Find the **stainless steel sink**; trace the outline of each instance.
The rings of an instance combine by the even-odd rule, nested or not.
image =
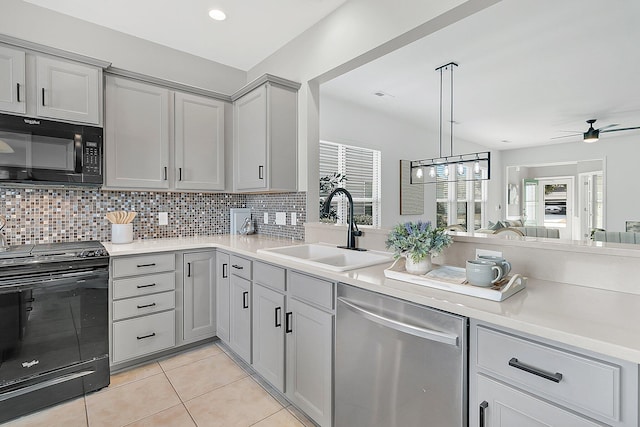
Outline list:
[[[393,261],[393,257],[391,253],[376,251],[357,251],[339,248],[335,246],[326,244],[304,244],[298,245],[272,248],[268,249],[260,249],[256,252],[263,254],[272,256],[338,272],[351,270],[384,263],[389,263]]]

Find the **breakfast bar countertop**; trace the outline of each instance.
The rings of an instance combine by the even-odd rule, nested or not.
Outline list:
[[[259,236],[218,235],[204,237],[146,240],[125,244],[102,243],[112,257],[163,252],[216,248],[305,272],[373,291],[512,329],[635,363],[640,363],[640,295],[529,278],[525,289],[501,302],[497,302],[386,278],[383,271],[390,265],[384,264],[343,272],[335,272],[279,258],[258,252],[258,250],[304,243],[297,241]]]

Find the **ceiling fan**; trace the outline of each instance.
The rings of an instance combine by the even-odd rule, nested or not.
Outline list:
[[[611,129],[612,127],[619,126],[619,124],[612,124],[596,129],[594,129],[593,125],[596,121],[596,119],[590,119],[586,121],[589,125],[589,129],[585,132],[577,133],[569,135],[551,138],[552,139],[558,139],[572,137],[579,135],[583,135],[583,141],[587,143],[592,143],[598,141],[600,133],[623,131],[640,129],[640,126],[634,127],[621,128]]]

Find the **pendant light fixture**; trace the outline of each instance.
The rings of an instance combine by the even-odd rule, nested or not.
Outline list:
[[[454,139],[454,85],[454,68],[458,67],[457,63],[451,62],[435,69],[440,73],[439,146],[439,157],[428,159],[415,160],[411,161],[411,184],[423,184],[441,182],[486,180],[490,179],[490,151],[466,154],[454,155],[453,143]],[[449,155],[443,156],[442,144],[443,116],[443,75],[445,71],[450,71],[450,144]],[[450,172],[450,167],[454,167],[455,173]]]

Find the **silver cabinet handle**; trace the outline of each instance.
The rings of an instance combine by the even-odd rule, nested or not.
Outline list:
[[[264,166],[259,166],[259,178],[260,180],[264,179]]]
[[[165,180],[165,182],[168,178],[168,169],[165,165],[165,167],[163,167],[163,180]]]
[[[374,322],[386,327],[405,333],[430,340],[454,346],[458,346],[459,337],[454,334],[445,333],[420,327],[402,322],[384,317],[380,315],[369,311],[341,297],[337,300],[344,304],[350,310]]]
[[[21,102],[20,95],[20,83],[16,83],[17,93],[17,102],[19,103]]]
[[[177,180],[182,181],[182,169],[181,167],[177,168],[179,169],[179,179]]]
[[[42,94],[42,106],[45,106],[45,88],[43,87],[41,92]]]
[[[562,380],[563,376],[561,373],[555,373],[555,374],[547,372],[535,367],[519,362],[517,358],[513,357],[508,362],[509,366],[519,369],[532,374],[543,378],[553,382],[558,383]]]

